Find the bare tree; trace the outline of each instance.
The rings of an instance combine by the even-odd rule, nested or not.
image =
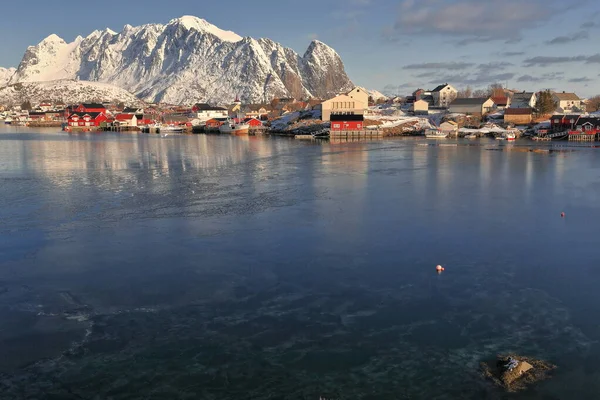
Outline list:
[[[474,91],[473,90],[472,96],[475,98],[482,98],[489,97],[489,91],[486,89],[478,89]]]
[[[597,95],[587,100],[586,105],[586,110],[589,112],[594,112],[600,110],[600,95]]]
[[[488,88],[488,92],[489,96],[494,97],[501,97],[505,96],[505,91],[502,84],[498,83],[492,83]]]
[[[470,85],[468,85],[464,90],[460,90],[458,93],[458,97],[461,98],[468,98],[472,97],[473,93],[473,91]]]

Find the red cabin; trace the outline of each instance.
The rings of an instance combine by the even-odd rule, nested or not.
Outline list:
[[[331,126],[331,131],[359,131],[363,130],[364,124],[364,116],[356,114],[340,115],[333,114],[330,116]]]
[[[247,124],[251,127],[262,127],[263,125],[261,121],[255,118],[245,118],[243,122]]]
[[[93,112],[85,113],[75,112],[70,115],[67,120],[68,126],[73,127],[98,127],[102,123],[108,120],[107,116],[101,112]]]
[[[206,123],[205,123],[207,128],[219,128],[222,124],[226,122],[228,120],[225,118],[214,118],[206,121]]]
[[[106,112],[106,108],[102,104],[96,103],[82,103],[73,109],[74,112],[81,113],[104,113]]]

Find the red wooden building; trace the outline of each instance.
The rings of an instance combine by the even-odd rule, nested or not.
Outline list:
[[[584,116],[578,118],[573,129],[569,130],[569,135],[595,135],[600,134],[600,118],[596,117]]]
[[[73,112],[82,113],[105,113],[106,111],[106,107],[101,104],[97,103],[81,103],[73,109]]]
[[[577,121],[580,119],[581,115],[577,114],[567,115],[569,114],[557,114],[552,116],[550,120],[551,124],[551,130],[554,132],[558,132],[572,130],[577,126]]]
[[[207,120],[205,124],[207,128],[211,128],[213,129],[218,128],[224,123],[227,121],[227,118],[215,118]]]
[[[251,128],[262,127],[263,125],[263,123],[259,120],[255,118],[245,118],[244,121],[244,123],[249,124]]]
[[[359,131],[363,130],[364,124],[364,116],[359,114],[339,115],[333,114],[330,116],[331,126],[331,131]]]
[[[108,117],[102,112],[76,112],[69,115],[67,122],[69,127],[98,127],[102,123],[108,121]]]

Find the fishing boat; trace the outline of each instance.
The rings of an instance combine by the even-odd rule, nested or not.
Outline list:
[[[184,132],[184,128],[182,127],[171,125],[167,125],[169,126],[161,126],[158,128],[160,133],[182,133]]]
[[[515,141],[516,139],[516,135],[514,133],[510,132],[506,134],[506,140],[509,141]]]
[[[237,134],[248,134],[249,132],[250,125],[242,122],[236,122],[228,120],[218,128],[220,133]]]
[[[10,116],[7,116],[5,120],[4,119],[4,123],[8,125],[12,124],[13,120]]]
[[[425,131],[425,137],[431,139],[440,139],[447,138],[448,134],[436,129],[429,129]]]

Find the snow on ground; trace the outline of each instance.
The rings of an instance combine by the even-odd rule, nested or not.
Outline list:
[[[271,124],[271,129],[277,131],[282,131],[286,129],[290,125],[298,121],[300,117],[301,112],[291,112],[286,114],[285,114],[278,119],[274,120]]]
[[[38,103],[42,101],[61,101],[67,103],[76,103],[94,101],[112,101],[116,100],[124,103],[128,105],[137,105],[142,103],[140,99],[125,90],[109,84],[93,82],[68,80],[56,80],[58,81],[36,82],[30,82],[14,84],[0,89],[0,104],[20,104],[26,101],[33,103]]]

